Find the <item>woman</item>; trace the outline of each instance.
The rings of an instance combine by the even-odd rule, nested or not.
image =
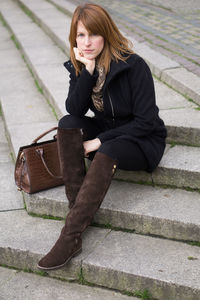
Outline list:
[[[129,41],[121,34],[108,14],[102,7],[92,4],[86,4],[77,7],[72,18],[71,29],[69,38],[71,47],[70,53],[71,60],[64,64],[70,74],[70,84],[68,96],[66,102],[66,109],[70,115],[65,116],[59,121],[58,136],[58,149],[66,193],[69,203],[70,211],[67,216],[65,224],[55,245],[47,255],[39,261],[38,268],[46,270],[55,269],[64,266],[70,259],[81,251],[82,247],[81,234],[91,222],[95,213],[101,204],[109,187],[114,173],[117,167],[126,170],[144,170],[151,172],[156,168],[162,157],[165,147],[166,129],[163,122],[158,115],[158,109],[155,103],[155,95],[152,75],[145,61],[131,50]],[[85,155],[92,161],[86,175],[84,160]],[[94,117],[86,117],[85,115],[89,109],[94,112]]]

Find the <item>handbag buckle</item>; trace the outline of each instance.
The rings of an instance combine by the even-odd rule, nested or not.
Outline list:
[[[25,161],[24,152],[21,152],[19,159],[23,161]]]

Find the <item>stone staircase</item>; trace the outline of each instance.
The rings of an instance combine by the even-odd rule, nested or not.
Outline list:
[[[140,294],[145,299],[176,300],[200,300],[200,146],[200,78],[184,69],[172,60],[135,41],[130,37],[135,46],[135,51],[147,61],[154,75],[158,107],[168,129],[168,145],[163,158],[157,170],[151,174],[118,170],[102,205],[95,217],[93,225],[83,234],[83,253],[73,259],[66,267],[60,270],[48,272],[49,277],[78,281],[90,285],[92,284],[126,293],[132,297]],[[58,119],[66,113],[64,104],[68,88],[68,74],[62,63],[68,59],[69,50],[68,37],[71,16],[75,5],[65,0],[34,0],[1,0],[0,5],[1,16],[0,31],[0,97],[4,127],[14,160],[20,146],[28,144],[42,132],[56,125]],[[63,220],[68,210],[63,186],[31,195],[24,194],[16,191],[13,179],[13,171],[14,165],[7,153],[9,149],[3,134],[3,126],[1,121],[0,161],[1,170],[0,243],[0,264],[24,270],[37,271],[37,262],[51,247],[57,238],[63,224]],[[144,296],[144,290],[148,291],[146,298]],[[114,299],[109,294],[106,299]],[[119,294],[121,299],[126,296]]]

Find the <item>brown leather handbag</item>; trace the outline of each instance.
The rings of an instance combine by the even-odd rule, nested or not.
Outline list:
[[[15,181],[18,189],[30,194],[64,184],[63,183],[60,167],[59,159],[58,155],[57,142],[56,135],[53,139],[38,143],[39,138],[40,139],[50,132],[57,130],[57,126],[47,131],[42,134],[38,137],[29,145],[23,146],[19,148],[19,150],[15,166]]]

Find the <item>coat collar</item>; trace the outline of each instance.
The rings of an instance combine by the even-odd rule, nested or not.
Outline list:
[[[118,62],[111,60],[110,70],[107,75],[104,87],[104,89],[106,89],[111,80],[117,75],[122,72],[126,70],[130,69],[130,66],[128,62],[126,61],[119,60]],[[71,73],[74,72],[75,74],[75,70],[71,61],[72,60],[68,60],[68,61],[64,63],[65,68]]]
[[[111,61],[110,70],[107,75],[104,87],[104,89],[106,89],[112,79],[120,73],[125,71],[126,70],[130,69],[130,66],[127,61],[125,61],[119,60],[118,62],[114,61]]]

